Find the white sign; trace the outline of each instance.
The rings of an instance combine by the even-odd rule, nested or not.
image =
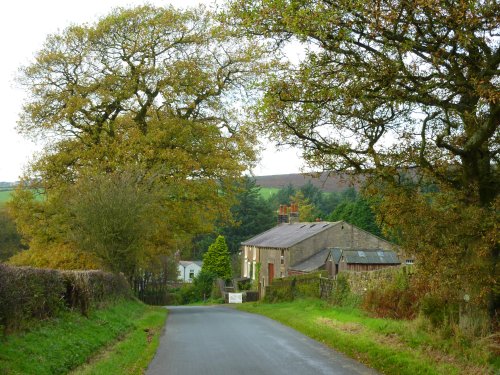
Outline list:
[[[228,293],[229,301],[229,303],[242,303],[242,293]]]

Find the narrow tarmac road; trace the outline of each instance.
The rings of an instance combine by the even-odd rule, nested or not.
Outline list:
[[[353,360],[279,323],[265,317],[219,306],[180,306],[170,308],[165,332],[160,340],[160,346],[146,373],[150,375],[233,375],[262,375],[266,374],[273,375],[302,375],[325,374],[331,375],[376,374],[376,372]]]

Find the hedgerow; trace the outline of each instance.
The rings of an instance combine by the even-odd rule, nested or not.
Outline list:
[[[6,333],[19,330],[26,326],[30,321],[41,320],[56,316],[62,310],[77,310],[84,315],[87,315],[90,309],[106,302],[121,298],[132,298],[131,290],[126,280],[123,276],[100,271],[64,271],[26,267],[16,267],[0,264],[0,327]]]

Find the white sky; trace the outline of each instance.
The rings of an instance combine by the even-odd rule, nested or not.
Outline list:
[[[81,1],[59,0],[16,0],[3,3],[0,18],[0,47],[2,51],[2,57],[0,61],[0,101],[2,105],[0,128],[0,181],[16,181],[27,163],[41,146],[33,143],[17,134],[15,128],[24,95],[21,89],[14,87],[14,77],[19,67],[30,62],[36,51],[40,49],[47,35],[57,32],[74,23],[91,23],[101,16],[105,15],[112,9],[119,6],[134,6],[144,4],[144,0],[89,0]],[[272,145],[268,144],[261,156],[261,161],[258,167],[253,171],[255,175],[263,175],[293,173],[299,172],[301,161],[296,150],[277,151]],[[177,6],[187,6],[202,3],[210,4],[214,1],[194,0],[151,0],[147,3],[163,6],[170,4]]]

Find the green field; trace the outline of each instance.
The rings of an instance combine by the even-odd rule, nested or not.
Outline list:
[[[260,190],[260,195],[265,199],[267,199],[272,195],[276,193],[282,189],[278,188],[267,188],[261,187]]]
[[[12,190],[0,190],[0,205],[2,205],[9,200],[10,200],[11,196],[11,193],[14,191]]]

